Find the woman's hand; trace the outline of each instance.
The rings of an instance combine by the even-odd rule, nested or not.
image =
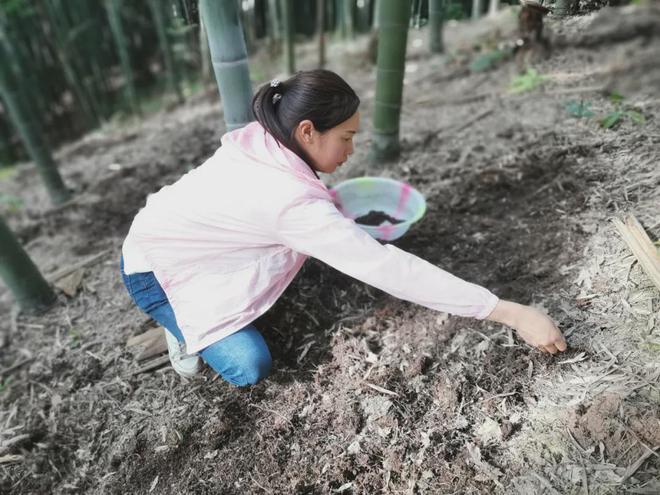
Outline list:
[[[509,326],[515,329],[523,340],[530,345],[537,348],[542,351],[554,354],[560,351],[566,350],[567,346],[565,340],[560,331],[552,320],[542,312],[534,308],[509,301],[500,300],[493,311],[486,319],[498,322]]]

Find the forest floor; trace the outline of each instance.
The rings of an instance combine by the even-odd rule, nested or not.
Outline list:
[[[367,163],[376,72],[366,56],[367,37],[331,45],[328,67],[342,74],[361,96],[362,127],[352,159],[328,183],[371,173],[408,181],[428,198],[427,215],[396,244],[463,278],[487,287],[500,297],[545,308],[565,332],[570,349],[557,356],[543,355],[523,344],[502,325],[443,314],[400,301],[311,259],[278,303],[257,322],[275,359],[271,377],[256,386],[238,390],[207,369],[197,379],[183,380],[168,366],[138,374],[139,363],[125,341],[151,325],[130,300],[119,276],[120,247],[132,219],[149,194],[172,182],[213,153],[225,129],[215,87],[141,120],[110,124],[55,152],[66,182],[75,190],[75,201],[53,209],[32,166],[24,165],[0,181],[1,212],[46,276],[97,254],[97,260],[74,273],[55,307],[41,317],[16,314],[8,291],[1,288],[0,493],[363,493],[494,493],[557,494],[660,493],[660,296],[615,229],[611,218],[633,213],[654,241],[660,237],[660,8],[624,7],[565,20],[546,18],[546,31],[552,45],[550,56],[532,65],[546,78],[528,92],[510,93],[509,84],[526,62],[522,57],[500,61],[490,70],[474,72],[468,66],[480,53],[515,37],[516,17],[511,11],[477,22],[446,26],[447,56],[428,55],[425,29],[411,29],[401,125],[403,152],[398,162],[375,168]],[[268,53],[255,54],[251,62],[268,80],[279,71]],[[299,46],[299,68],[313,68],[316,47],[312,42]],[[615,109],[623,112],[618,126],[602,128],[598,120]]]

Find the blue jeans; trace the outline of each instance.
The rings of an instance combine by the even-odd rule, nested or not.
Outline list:
[[[262,335],[253,325],[249,325],[201,350],[199,354],[206,363],[227,381],[238,386],[244,386],[255,384],[269,375],[272,363],[272,359],[267,345]],[[180,342],[184,342],[183,336],[177,323],[173,309],[157,279],[152,272],[145,272],[126,275],[124,271],[123,256],[120,263],[123,281],[136,305],[177,338]]]

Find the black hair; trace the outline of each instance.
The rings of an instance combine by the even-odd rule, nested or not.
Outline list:
[[[316,70],[301,71],[282,82],[275,80],[260,87],[252,99],[252,110],[257,121],[281,144],[295,153],[306,162],[315,173],[309,158],[295,139],[295,131],[299,123],[304,120],[310,120],[317,131],[324,132],[349,119],[358,109],[360,101],[353,89],[337,74],[329,70],[315,69]]]

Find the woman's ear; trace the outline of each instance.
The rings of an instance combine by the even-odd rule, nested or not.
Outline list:
[[[301,142],[308,145],[313,143],[314,137],[315,128],[311,120],[303,120],[297,125],[296,133]]]

